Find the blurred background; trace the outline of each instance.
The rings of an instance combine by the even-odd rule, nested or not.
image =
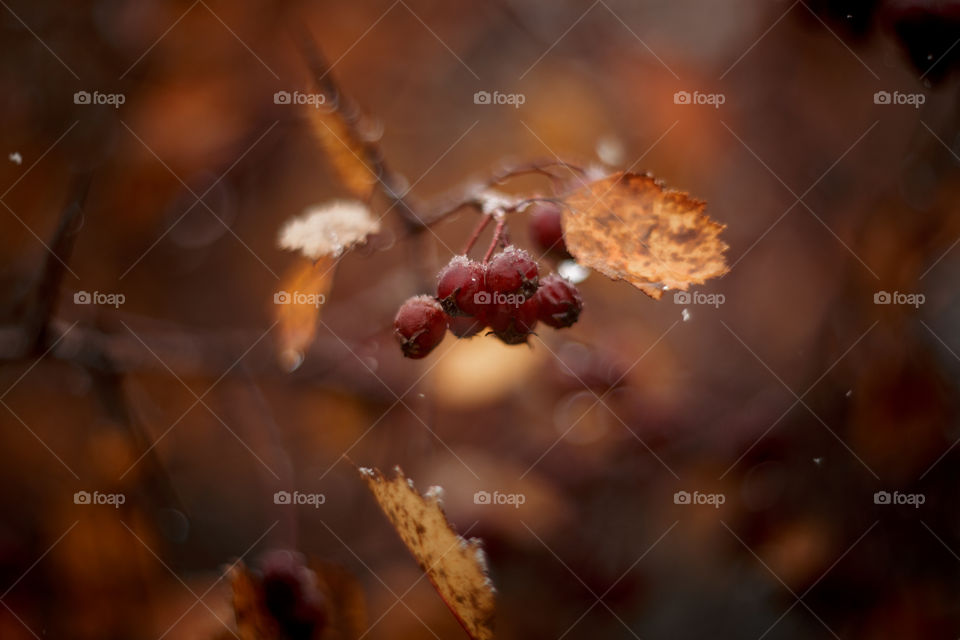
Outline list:
[[[362,484],[353,465],[402,468],[421,490],[441,484],[448,516],[460,532],[483,538],[498,596],[498,638],[954,638],[960,635],[957,386],[960,361],[959,86],[960,3],[929,0],[532,1],[334,0],[313,2],[108,0],[62,3],[3,0],[0,68],[0,245],[0,425],[0,638],[212,638],[234,625],[224,568],[241,556],[251,566],[266,549],[292,548],[349,570],[364,587],[370,638],[459,638],[462,633]],[[340,85],[380,126],[382,152],[424,200],[513,160],[557,157],[646,172],[707,202],[709,216],[727,225],[729,274],[700,288],[721,305],[655,302],[629,285],[592,274],[580,286],[587,308],[572,330],[542,331],[531,347],[505,347],[491,337],[447,342],[423,362],[404,361],[391,334],[392,317],[404,298],[431,290],[435,273],[464,242],[477,217],[468,209],[411,240],[393,211],[379,236],[339,261],[312,347],[292,373],[279,358],[273,296],[301,259],[275,247],[279,227],[311,205],[347,195],[313,136],[303,108],[274,102],[275,92],[307,90],[310,76],[295,43],[304,28],[314,36]],[[274,504],[280,490],[324,495],[320,507]],[[87,176],[90,192],[66,235],[57,230]],[[475,504],[477,491],[524,495],[522,506]],[[474,103],[477,91],[523,95],[522,105]],[[510,182],[509,191],[547,193],[550,184],[532,178]],[[123,497],[122,504],[82,504],[81,491]],[[513,240],[526,245],[526,225],[518,218]],[[46,275],[59,269],[63,280],[51,292]],[[72,238],[72,253],[54,240]]]

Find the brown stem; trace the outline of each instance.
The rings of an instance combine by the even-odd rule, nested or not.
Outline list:
[[[77,220],[81,217],[92,177],[87,173],[75,177],[58,225],[49,244],[51,248],[44,264],[36,291],[36,296],[26,314],[25,323],[33,349],[37,353],[43,353],[43,344],[48,336],[48,324],[56,308],[56,304],[65,272],[69,270],[67,266],[76,236]]]
[[[547,170],[547,167],[558,166],[583,175],[585,170],[574,164],[554,159],[543,159],[515,165],[490,174],[488,178],[482,181],[472,180],[432,200],[423,208],[423,212],[417,219],[424,229],[437,223],[465,207],[471,206],[482,212],[483,204],[480,194],[483,190],[513,178],[525,175],[534,174],[542,175],[551,179],[556,186],[563,178]]]
[[[481,234],[493,217],[489,214],[485,214],[482,218],[480,222],[475,228],[468,240],[463,251],[464,255],[468,254],[475,244]]]
[[[497,223],[491,243],[483,259],[484,264],[488,263],[493,253],[500,241],[506,227],[506,220],[502,218]]]

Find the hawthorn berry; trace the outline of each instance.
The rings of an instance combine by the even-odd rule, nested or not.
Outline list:
[[[445,312],[452,317],[461,316],[477,316],[482,311],[481,306],[477,301],[477,295],[484,290],[486,266],[463,255],[458,255],[453,257],[446,267],[442,269],[438,277],[437,296]]]
[[[485,322],[482,318],[466,316],[458,316],[448,318],[448,325],[450,332],[458,338],[468,338],[473,336],[480,332],[485,326]]]
[[[560,207],[554,203],[535,203],[530,207],[529,232],[532,239],[543,253],[548,253],[565,256],[569,256],[564,240],[562,225],[562,215]]]
[[[293,640],[307,640],[318,636],[320,631],[325,627],[329,618],[328,604],[317,583],[317,576],[307,565],[304,558],[301,554],[283,550],[273,550],[261,557],[260,565],[262,578],[260,584],[263,605],[280,628],[284,637]]]
[[[487,266],[486,275],[486,290],[494,294],[512,295],[519,294],[525,300],[530,298],[536,291],[539,284],[538,266],[536,262],[527,251],[515,247],[511,245],[493,257]]]
[[[443,339],[447,325],[447,317],[438,301],[428,295],[412,296],[401,305],[394,322],[395,336],[400,344],[404,356],[413,359],[420,359],[429,354]]]
[[[505,344],[513,345],[526,343],[530,334],[534,331],[538,320],[538,306],[535,298],[531,298],[518,305],[504,303],[496,305],[490,317],[490,326],[494,334]]]
[[[583,308],[582,298],[576,286],[555,273],[547,276],[542,280],[539,288],[533,299],[537,304],[539,320],[554,328],[564,328],[569,327],[576,323]]]

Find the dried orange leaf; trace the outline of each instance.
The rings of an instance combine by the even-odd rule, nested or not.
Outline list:
[[[233,605],[238,637],[242,640],[279,640],[279,635],[276,623],[271,619],[268,613],[264,608],[253,576],[245,567],[242,562],[238,562],[228,572],[233,592]]]
[[[289,370],[295,370],[302,362],[304,354],[314,337],[321,310],[332,285],[335,265],[333,258],[324,258],[314,262],[302,260],[281,280],[282,284],[281,289],[274,294],[274,312],[279,328],[278,346],[281,363]]]
[[[381,171],[379,157],[375,145],[363,139],[359,132],[360,122],[339,108],[330,109],[322,105],[318,108],[308,107],[309,117],[314,135],[324,150],[332,166],[345,187],[356,197],[367,201],[371,196]]]
[[[725,226],[704,215],[705,203],[682,192],[667,190],[650,176],[621,172],[593,182],[565,197],[566,208],[563,215],[564,238],[569,252],[580,262],[615,280],[626,280],[651,297],[659,299],[667,288],[685,290],[691,285],[704,283],[707,279],[724,275],[728,270],[724,254],[728,246],[719,236]]]
[[[453,531],[440,505],[440,487],[431,487],[423,497],[397,466],[395,478],[388,480],[376,469],[359,469],[382,509],[434,587],[471,638],[475,640],[488,640],[493,638],[494,603],[494,588],[487,574],[485,555],[477,538],[466,540]]]
[[[306,109],[314,134],[344,185],[355,197],[368,201],[383,172],[382,158],[369,122],[364,117],[357,106],[340,91],[325,59],[313,43],[307,40],[303,42],[306,61],[313,76],[315,87],[323,98],[322,104],[310,104]]]

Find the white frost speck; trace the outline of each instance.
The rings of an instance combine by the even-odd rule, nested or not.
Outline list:
[[[475,550],[475,559],[477,563],[486,574],[488,567],[487,558],[485,553],[483,549],[478,545]]]
[[[852,396],[852,389],[846,392],[845,396],[849,398],[850,397]]]
[[[367,477],[374,477],[375,473],[373,469],[365,467],[360,467],[358,470],[361,475]]]
[[[692,316],[687,308],[684,308],[682,311],[681,316],[682,314],[682,320],[685,322],[689,321]]]
[[[514,206],[515,199],[503,193],[493,189],[484,189],[478,196],[481,206],[482,212],[488,215],[505,209]]]
[[[440,486],[435,485],[429,487],[424,494],[425,498],[434,500],[438,501],[442,501],[444,494],[444,489]]]
[[[324,204],[308,208],[303,215],[291,219],[284,225],[279,234],[278,241],[280,248],[301,252],[305,257],[314,260],[327,256],[338,257],[345,251],[355,245],[365,241],[367,237],[380,231],[380,221],[375,219],[366,205],[359,201],[345,200],[335,200]]]
[[[588,277],[590,273],[589,269],[572,260],[564,260],[558,265],[557,270],[562,277],[574,284],[578,284],[582,282]]]
[[[22,155],[18,152],[13,152],[8,155],[9,160],[18,166],[22,164]]]

